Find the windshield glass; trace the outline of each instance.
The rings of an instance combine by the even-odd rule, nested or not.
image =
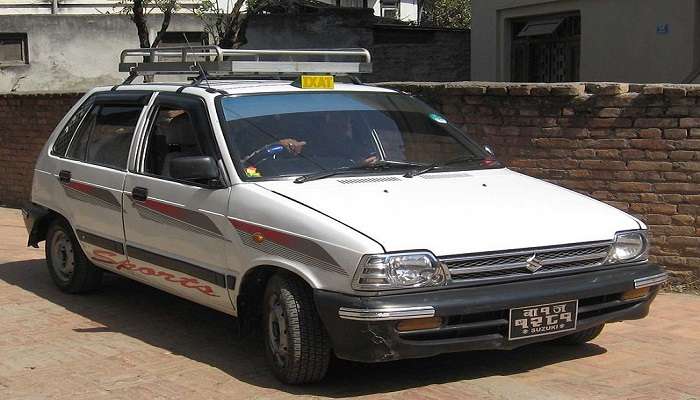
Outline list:
[[[331,170],[356,167],[363,173],[374,173],[373,165],[387,165],[386,161],[394,162],[391,166],[397,169],[442,163],[464,158],[463,162],[450,162],[448,169],[480,168],[478,161],[488,157],[484,150],[447,122],[445,118],[423,103],[409,96],[391,93],[347,92],[303,93],[250,95],[226,97],[221,100],[223,127],[232,156],[246,178],[269,178],[310,174]]]

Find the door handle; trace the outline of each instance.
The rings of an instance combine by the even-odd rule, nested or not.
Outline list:
[[[137,201],[146,201],[148,196],[148,189],[143,187],[134,187],[132,190],[132,198]]]
[[[71,172],[66,170],[61,170],[59,173],[58,178],[61,183],[70,183],[72,176]]]

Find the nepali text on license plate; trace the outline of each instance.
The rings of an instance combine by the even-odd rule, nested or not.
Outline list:
[[[569,301],[522,307],[510,309],[509,318],[509,340],[514,340],[534,337],[575,330],[577,321],[578,300]]]

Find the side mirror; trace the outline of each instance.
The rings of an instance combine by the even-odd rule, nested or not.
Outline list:
[[[493,150],[487,145],[484,145],[483,147],[485,151],[491,155],[491,156],[495,156],[495,154]]]
[[[211,181],[219,178],[219,169],[217,163],[213,157],[209,156],[184,156],[171,159],[169,167],[170,176],[175,179],[191,181]]]

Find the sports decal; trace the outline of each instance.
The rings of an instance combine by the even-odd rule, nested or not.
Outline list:
[[[138,266],[128,260],[118,261],[113,258],[118,256],[118,254],[107,250],[94,249],[90,257],[93,261],[111,265],[117,270],[135,272],[147,276],[151,276],[161,278],[165,281],[178,284],[183,287],[189,289],[196,290],[203,294],[213,297],[221,297],[213,293],[214,289],[210,286],[201,282],[197,279],[189,277],[179,276],[171,272],[168,272],[145,266]]]
[[[142,218],[150,220],[159,223],[174,226],[181,229],[224,240],[227,240],[219,229],[211,219],[206,215],[200,212],[181,207],[148,198],[144,201],[134,200],[130,194],[127,194],[131,201],[133,206]]]
[[[234,226],[242,241],[245,245],[268,254],[275,255],[328,271],[344,275],[349,275],[322,246],[311,240],[295,235],[271,229],[233,218],[229,218],[230,223]]]
[[[110,190],[89,184],[72,180],[69,182],[62,184],[67,196],[76,200],[86,202],[96,206],[108,208],[117,211],[121,212],[121,203],[117,198]]]

